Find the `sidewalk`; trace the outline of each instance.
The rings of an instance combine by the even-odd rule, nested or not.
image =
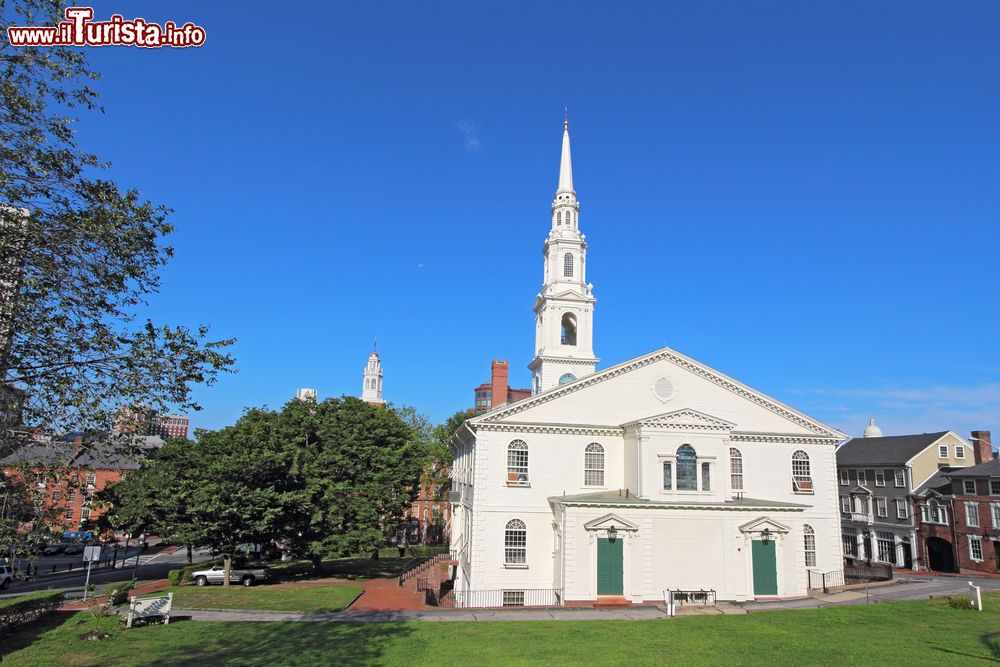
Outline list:
[[[170,586],[168,579],[163,579],[146,583],[135,587],[129,592],[129,596],[141,596],[154,591],[162,591]],[[89,602],[95,598],[89,598],[87,604],[81,599],[66,603],[58,609],[60,611],[74,611],[87,610]],[[102,595],[95,597],[99,604],[106,602],[106,596]]]

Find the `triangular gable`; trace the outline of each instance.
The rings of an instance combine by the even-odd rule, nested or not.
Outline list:
[[[606,530],[613,525],[616,530],[633,531],[637,531],[640,527],[632,522],[628,521],[613,513],[609,513],[600,517],[584,523],[584,528],[589,531],[597,531]]]
[[[781,419],[775,421],[796,425],[797,429],[766,429],[767,432],[778,432],[791,433],[795,430],[807,432],[815,437],[836,441],[847,439],[846,435],[707,366],[685,356],[670,348],[663,348],[653,352],[545,391],[523,400],[500,407],[470,420],[470,424],[473,428],[478,424],[504,421],[513,416],[574,394],[596,388],[619,377],[633,373],[650,375],[651,370],[645,370],[655,364],[666,362],[668,370],[672,365],[683,370],[676,375],[695,376],[760,407]],[[535,419],[532,415],[523,415],[522,420],[541,423],[549,420],[549,417]],[[641,380],[645,384],[656,380],[651,377]],[[740,428],[746,428],[746,424],[740,424]]]
[[[760,532],[767,528],[772,533],[789,533],[790,527],[782,523],[765,516],[739,526],[739,530],[744,533],[751,533]]]
[[[686,408],[630,422],[622,425],[627,428],[636,426],[658,428],[672,428],[720,431],[731,431],[737,424],[704,413],[693,409]]]
[[[873,495],[872,491],[865,486],[859,484],[853,489],[849,491],[849,494],[856,494],[854,495],[860,494]]]

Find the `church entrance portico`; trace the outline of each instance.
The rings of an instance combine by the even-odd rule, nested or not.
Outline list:
[[[783,544],[790,527],[766,517],[762,517],[739,527],[744,536],[749,552],[748,566],[752,592],[754,597],[766,597],[783,595],[780,573],[783,559]]]

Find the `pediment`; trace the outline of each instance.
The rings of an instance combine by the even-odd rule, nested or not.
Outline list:
[[[687,430],[712,431],[729,432],[737,425],[720,418],[692,409],[687,408],[633,421],[622,426],[633,427]]]
[[[585,523],[584,528],[589,531],[597,531],[606,530],[612,526],[617,530],[632,531],[637,531],[639,527],[637,524],[626,520],[614,513],[609,513]]]
[[[790,527],[782,523],[765,516],[739,526],[739,530],[744,533],[757,533],[761,532],[766,528],[772,533],[789,533]]]
[[[872,491],[863,485],[857,485],[848,492],[852,495],[873,495]]]
[[[740,433],[769,442],[782,438],[814,438],[817,444],[833,444],[846,438],[844,434],[792,408],[669,348],[664,348],[542,392],[520,401],[500,407],[470,420],[469,427],[474,431],[479,424],[511,422],[593,425],[631,424],[659,418],[665,426],[680,424]],[[677,414],[660,412],[665,402],[682,409]],[[665,379],[671,384],[672,391],[660,391]]]

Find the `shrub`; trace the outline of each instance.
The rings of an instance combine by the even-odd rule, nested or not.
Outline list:
[[[109,591],[107,595],[107,600],[109,605],[116,606],[123,604],[128,600],[129,593],[135,585],[137,581],[134,578],[130,580],[122,583]]]
[[[168,579],[170,586],[179,586],[184,573],[184,569],[173,569],[168,571]]]
[[[946,598],[947,603],[949,607],[957,609],[973,609],[970,599],[964,596],[950,596]]]
[[[23,625],[34,622],[40,618],[56,610],[63,603],[63,593],[59,591],[43,591],[4,601],[4,605],[0,606],[0,637]]]

